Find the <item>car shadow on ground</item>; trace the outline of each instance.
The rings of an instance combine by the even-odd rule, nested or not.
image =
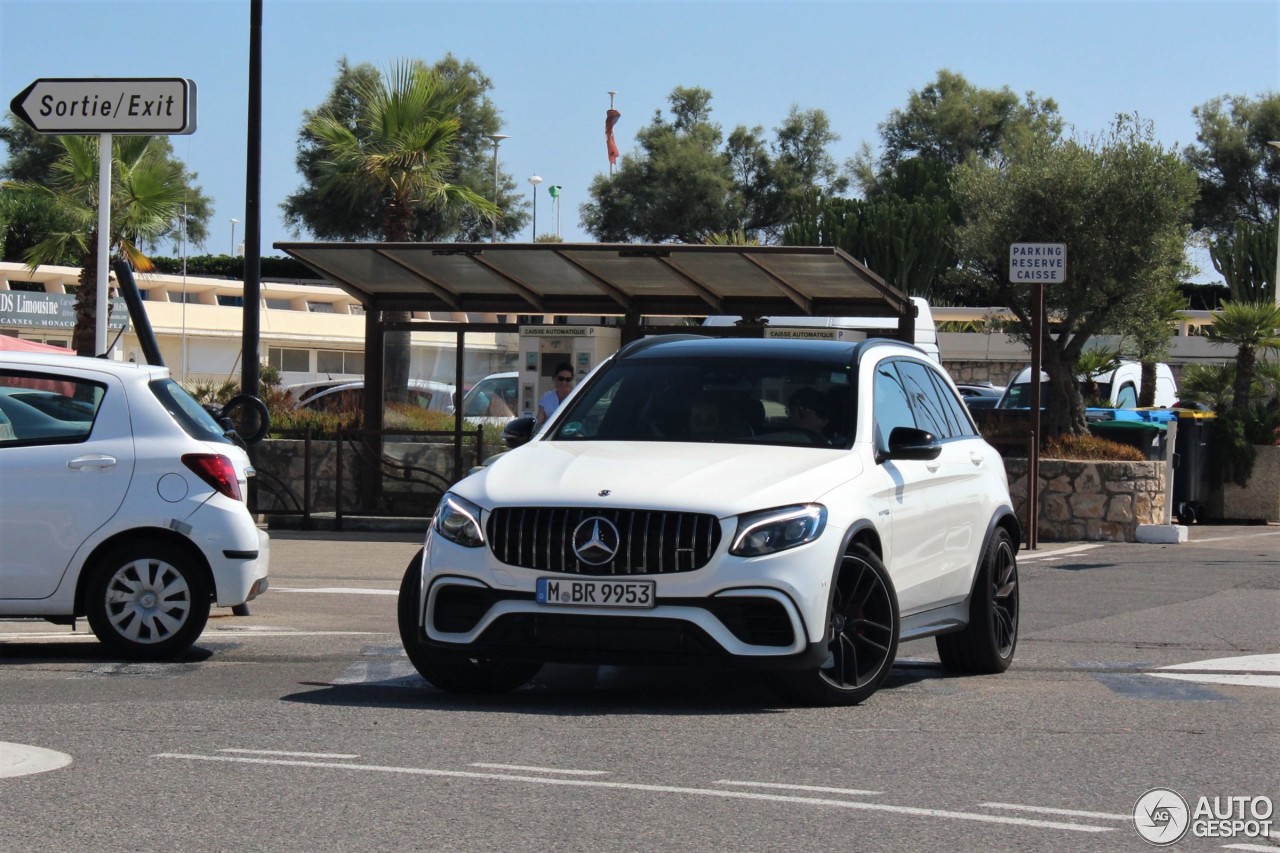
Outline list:
[[[43,639],[29,642],[11,641],[0,643],[0,664],[29,664],[53,662],[91,664],[108,664],[124,666],[161,666],[165,665],[201,663],[211,659],[215,653],[215,649],[201,646],[193,646],[176,655],[157,661],[130,660],[109,653],[93,640],[71,640],[65,641]]]
[[[282,701],[354,707],[411,707],[420,709],[504,713],[593,716],[602,714],[695,715],[726,716],[741,714],[779,713],[803,707],[775,688],[768,675],[749,671],[676,667],[609,667],[548,665],[527,687],[505,694],[452,694],[437,689],[416,673],[387,681],[350,684],[313,684],[314,688],[282,696]],[[890,691],[940,676],[938,664],[914,663],[895,665],[879,691]]]

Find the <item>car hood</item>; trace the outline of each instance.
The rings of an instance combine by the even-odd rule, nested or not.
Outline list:
[[[705,512],[724,517],[763,508],[820,500],[830,489],[859,475],[862,467],[855,452],[839,449],[728,444],[538,441],[507,453],[487,467],[458,483],[452,491],[489,509],[501,506],[564,506],[619,507]]]

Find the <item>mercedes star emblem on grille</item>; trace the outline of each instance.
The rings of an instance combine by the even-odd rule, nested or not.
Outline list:
[[[574,552],[581,561],[589,565],[597,566],[609,562],[618,551],[620,539],[619,531],[613,523],[599,515],[582,520],[574,530],[572,540]]]

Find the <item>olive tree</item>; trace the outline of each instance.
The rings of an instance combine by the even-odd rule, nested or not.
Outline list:
[[[1044,367],[1049,376],[1045,435],[1087,432],[1084,408],[1074,371],[1090,338],[1109,329],[1126,327],[1126,318],[1142,305],[1155,301],[1186,277],[1184,247],[1196,194],[1195,174],[1175,151],[1164,149],[1155,140],[1151,124],[1122,114],[1106,132],[1092,140],[1055,140],[1047,136],[1030,136],[1002,162],[970,160],[954,172],[954,192],[964,222],[957,230],[958,281],[975,297],[1008,307],[1016,318],[1013,334],[1029,343],[1032,329],[1032,286],[1008,282],[1009,246],[1020,241],[1067,244],[1067,283],[1044,286],[1048,321],[1041,337]]]

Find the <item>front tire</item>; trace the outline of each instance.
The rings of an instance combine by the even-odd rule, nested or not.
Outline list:
[[[957,672],[988,674],[1004,672],[1012,662],[1016,647],[1020,606],[1018,574],[1012,539],[1005,529],[996,527],[976,577],[970,604],[969,624],[960,632],[937,636],[936,644],[944,669]]]
[[[843,558],[832,595],[827,627],[828,657],[816,670],[783,674],[783,689],[806,703],[827,706],[857,705],[870,697],[884,683],[896,656],[899,631],[899,614],[896,592],[886,569],[877,555],[864,545],[855,544]]]
[[[91,628],[103,646],[112,654],[131,659],[153,660],[166,658],[191,646],[206,627],[211,604],[210,589],[204,570],[188,551],[174,544],[157,540],[144,540],[113,549],[98,562],[87,588],[86,611]]]
[[[420,639],[420,619],[421,567],[424,553],[421,549],[409,563],[400,587],[397,610],[399,633],[407,655],[419,674],[434,686],[446,692],[492,694],[512,691],[528,683],[541,669],[541,663],[497,660],[438,649],[424,644]]]

